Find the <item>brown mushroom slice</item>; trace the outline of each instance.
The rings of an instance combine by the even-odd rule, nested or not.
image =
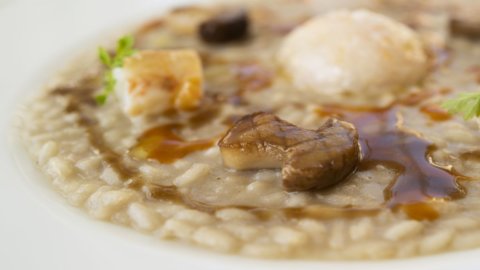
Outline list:
[[[282,168],[283,186],[287,191],[299,191],[325,188],[341,181],[354,171],[360,159],[360,151],[357,132],[352,124],[331,118],[321,127],[317,130],[302,129],[281,119],[270,113],[259,112],[245,116],[239,120],[235,124],[220,141],[218,144],[220,148],[225,166],[239,170],[255,169]]]

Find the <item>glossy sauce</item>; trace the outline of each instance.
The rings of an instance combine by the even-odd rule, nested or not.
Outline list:
[[[247,62],[245,63],[240,63],[234,67],[234,71],[237,80],[239,84],[239,95],[241,95],[245,92],[254,91],[259,91],[271,86],[273,79],[273,74],[271,71],[257,63],[253,62]]]
[[[168,164],[172,163],[192,153],[210,148],[214,143],[213,139],[188,141],[179,136],[178,132],[181,126],[176,124],[171,124],[162,126],[156,127],[146,132],[138,138],[138,142],[130,151],[133,156],[140,159],[154,159],[161,163]]]
[[[440,215],[433,205],[423,202],[425,203],[414,203],[398,206],[398,209],[402,210],[406,215],[412,219],[419,220],[427,220],[431,221],[437,219]]]
[[[326,205],[310,205],[305,207],[297,208],[287,208],[283,210],[286,216],[290,218],[308,218],[325,220],[329,219],[342,218],[354,218],[368,216],[373,216],[379,213],[380,209],[363,209],[348,207],[333,207]]]
[[[387,109],[374,111],[360,110],[346,110],[330,107],[326,107],[319,110],[321,114],[335,115],[354,124],[358,129],[362,151],[363,159],[359,167],[360,170],[372,168],[378,165],[383,165],[396,173],[396,178],[384,191],[386,205],[390,207],[419,204],[433,200],[448,200],[461,198],[466,195],[465,189],[457,181],[461,177],[452,171],[436,166],[429,161],[430,153],[434,150],[434,146],[419,136],[397,128],[397,115],[398,111],[395,107]],[[422,210],[426,219],[432,218],[434,209],[428,212],[424,206]],[[421,213],[416,213],[408,207],[409,211],[404,211],[411,217],[420,218]]]
[[[92,96],[96,88],[91,86],[92,82],[87,79],[77,85],[73,86],[57,87],[49,93],[54,96],[63,96],[68,97],[68,104],[64,110],[68,113],[77,113],[79,116],[77,122],[77,124],[85,128],[88,140],[93,147],[98,150],[105,162],[117,172],[123,179],[134,179],[138,172],[135,168],[130,168],[124,165],[121,156],[111,149],[106,143],[102,132],[95,128],[98,124],[98,121],[92,116],[87,113],[86,107],[92,107],[97,105]],[[127,185],[138,185],[138,183],[143,181],[134,181],[134,183],[130,183]]]
[[[453,117],[447,111],[437,105],[433,104],[429,104],[425,105],[420,108],[420,112],[427,116],[433,121],[446,121],[451,119]]]
[[[458,177],[452,172],[434,166],[427,159],[432,147],[428,142],[412,134],[396,129],[396,110],[363,111],[343,110],[332,107],[325,107],[318,111],[323,115],[335,115],[355,124],[359,132],[364,159],[359,169],[367,169],[381,164],[397,172],[397,178],[385,190],[386,205],[401,210],[414,220],[434,220],[440,215],[429,201],[460,198],[465,195],[465,191],[456,181]],[[267,209],[238,205],[212,205],[192,200],[188,196],[183,194],[174,186],[163,186],[145,182],[136,168],[131,168],[124,163],[121,156],[108,147],[103,138],[103,134],[97,128],[97,121],[88,114],[86,107],[95,106],[91,98],[92,89],[88,87],[69,87],[52,90],[52,94],[70,97],[66,111],[80,114],[78,124],[85,127],[92,146],[97,148],[107,163],[126,180],[124,184],[126,187],[143,191],[148,199],[158,199],[181,203],[200,211],[211,212],[224,208],[235,207],[242,208],[254,214],[261,220],[268,220],[279,215],[288,218],[311,218],[315,219],[348,218],[376,215],[381,209],[369,209],[341,208],[324,205],[311,205],[301,208]],[[139,143],[132,149],[132,153],[138,157],[155,159],[164,163],[170,163],[191,153],[209,148],[213,145],[214,140],[205,140],[187,141],[177,134],[182,127],[179,123],[154,128],[148,131],[139,138]],[[189,124],[199,123],[212,117],[215,112],[207,112],[189,120]]]

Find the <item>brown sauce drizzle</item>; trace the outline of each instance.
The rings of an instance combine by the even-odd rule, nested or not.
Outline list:
[[[359,170],[381,165],[397,171],[397,179],[385,189],[386,205],[395,209],[400,209],[412,219],[425,220],[434,220],[440,215],[429,202],[433,199],[456,199],[465,196],[465,190],[456,181],[459,176],[452,171],[437,167],[429,162],[428,157],[433,148],[428,142],[414,135],[398,129],[396,125],[396,109],[372,111],[358,110],[346,110],[333,107],[324,107],[318,111],[323,115],[335,115],[355,124],[359,131],[364,159]],[[174,186],[163,186],[143,181],[137,169],[126,165],[121,156],[108,147],[97,127],[97,121],[89,115],[86,108],[95,104],[91,98],[94,88],[81,85],[54,89],[50,94],[69,97],[69,101],[66,111],[79,114],[78,124],[85,128],[91,144],[104,158],[105,162],[120,174],[126,187],[141,190],[150,199],[158,199],[181,203],[201,211],[210,212],[231,207],[236,207],[249,211],[261,220],[268,220],[278,215],[288,218],[311,218],[315,219],[352,218],[377,214],[382,209],[358,209],[350,207],[334,207],[326,205],[312,205],[297,208],[269,209],[238,205],[213,205],[192,200],[181,192]],[[195,151],[199,151],[211,147],[214,140],[202,140],[187,142],[176,133],[181,126],[172,124],[155,128],[147,132],[140,138],[139,143],[132,151],[137,151],[144,156],[168,163]],[[212,112],[203,116],[209,118]],[[204,117],[199,117],[195,122]]]
[[[248,211],[256,216],[260,220],[267,221],[278,215],[291,219],[296,219],[307,218],[323,220],[333,219],[341,217],[344,218],[355,218],[367,216],[373,216],[379,213],[380,209],[363,209],[348,207],[332,207],[332,206],[316,204],[303,207],[271,208],[264,208],[242,205],[215,205],[193,200],[191,200],[188,196],[184,195],[174,186],[165,186],[150,184],[148,186],[149,191],[148,194],[151,199],[167,200],[178,203],[182,203],[194,209],[209,213],[213,213],[216,211],[233,207]],[[418,214],[416,215],[410,217],[412,218],[417,218]],[[425,219],[422,215],[417,219]]]
[[[435,104],[428,104],[426,105],[425,105],[420,108],[420,112],[421,112],[426,115],[433,121],[446,121],[451,119],[453,117],[448,112],[437,105]]]
[[[110,149],[104,140],[103,135],[97,128],[97,121],[88,115],[84,106],[95,106],[91,98],[95,88],[85,87],[81,86],[67,87],[61,87],[51,91],[51,95],[65,96],[69,98],[69,102],[66,110],[67,112],[76,113],[80,116],[78,122],[79,125],[85,128],[91,145],[104,157],[106,163],[114,169],[125,180],[124,185],[129,188],[140,190],[144,193],[147,199],[158,200],[163,200],[177,203],[181,203],[198,210],[210,213],[227,208],[236,207],[250,212],[256,216],[260,221],[267,221],[277,216],[296,219],[300,218],[329,219],[341,217],[349,218],[353,218],[366,215],[373,215],[379,211],[378,209],[366,210],[333,207],[322,205],[313,205],[303,208],[270,209],[238,205],[213,205],[206,203],[192,200],[186,195],[182,194],[176,186],[165,186],[146,182],[141,177],[137,169],[127,166],[119,154]],[[159,134],[167,138],[172,138],[181,144],[183,140],[172,130],[178,128],[171,124],[170,128],[162,127],[157,128],[150,131],[153,135],[149,136],[147,131],[146,136],[152,138]],[[199,119],[194,118],[189,122],[203,121],[203,116]],[[205,145],[208,143],[212,144],[212,141],[204,141]],[[212,114],[208,113],[204,117],[208,118]]]
[[[193,129],[199,128],[213,121],[218,117],[220,112],[220,108],[216,106],[208,104],[206,110],[196,113],[191,117],[189,118],[188,123],[189,127]]]
[[[273,73],[268,69],[259,64],[252,61],[253,62],[248,62],[240,63],[234,67],[234,71],[239,85],[239,95],[241,95],[245,92],[254,91],[252,92],[259,91],[271,86],[273,78]]]
[[[360,165],[360,170],[382,165],[396,172],[396,178],[384,191],[386,205],[394,208],[400,206],[410,218],[421,219],[432,219],[438,215],[432,214],[436,211],[423,204],[433,200],[447,200],[463,198],[466,194],[466,190],[457,182],[461,176],[450,170],[436,166],[430,162],[430,154],[435,148],[429,142],[415,134],[397,128],[397,117],[398,109],[394,107],[380,110],[348,110],[329,106],[319,109],[319,113],[323,115],[335,115],[354,124],[358,129],[362,151],[363,159]]]
[[[320,219],[322,220],[338,218],[340,217],[345,218],[354,218],[368,216],[373,216],[379,213],[379,209],[362,209],[350,207],[332,207],[324,205],[310,205],[305,207],[297,208],[287,208],[283,210],[285,214],[288,218],[304,218],[306,217],[314,219]]]
[[[146,189],[147,197],[150,199],[159,199],[166,200],[174,202],[183,202],[183,200],[181,194],[177,189],[176,186],[167,186],[154,184],[150,184],[146,186],[147,191]]]
[[[402,205],[397,208],[401,210],[406,214],[406,215],[412,219],[419,220],[427,220],[431,221],[436,219],[439,217],[439,213],[433,206],[429,204],[424,202],[425,203],[415,203]]]
[[[251,92],[259,92],[267,89],[272,86],[274,73],[269,68],[254,61],[252,60],[237,63],[231,68],[235,79],[234,80],[236,88],[233,93],[226,93],[216,94],[215,99],[220,103],[228,103],[234,106],[239,106],[248,104],[248,100],[245,98],[245,94]]]
[[[79,116],[77,123],[85,128],[89,142],[96,149],[97,149],[107,163],[118,173],[125,179],[133,179],[137,174],[136,170],[124,166],[121,156],[108,147],[101,132],[94,128],[97,124],[97,120],[85,113],[84,106],[95,106],[95,101],[92,97],[96,88],[88,86],[91,82],[83,81],[77,86],[73,86],[59,87],[51,91],[51,95],[68,96],[69,98],[67,106],[65,110],[70,113],[77,113]]]
[[[452,89],[451,89],[447,87],[442,87],[444,88],[428,89],[424,89],[423,91],[410,93],[406,96],[401,99],[398,103],[399,104],[407,106],[416,106],[436,95],[444,95],[448,94],[452,92]]]
[[[201,140],[187,141],[177,134],[182,125],[174,124],[167,125],[156,127],[146,132],[138,139],[138,143],[130,151],[133,156],[140,159],[153,159],[158,161],[161,163],[169,164],[194,152],[204,150],[209,148],[214,144],[214,140],[209,139],[207,140]]]
[[[90,116],[86,109],[86,106],[97,106],[92,97],[96,87],[89,87],[90,82],[86,81],[82,81],[78,85],[57,87],[49,93],[53,96],[63,96],[68,98],[68,104],[64,111],[78,114],[79,118],[77,124],[85,128],[89,141],[93,148],[97,149],[100,155],[104,158],[105,162],[119,174],[124,181],[124,187],[140,190],[150,199],[159,199],[181,203],[200,210],[208,212],[214,211],[215,207],[205,205],[201,203],[192,201],[188,197],[183,195],[175,186],[163,186],[146,182],[141,176],[136,168],[132,168],[126,165],[121,156],[110,148],[106,143],[102,133],[97,129],[98,121]],[[166,134],[177,139],[176,134],[168,134],[174,131],[167,131]]]

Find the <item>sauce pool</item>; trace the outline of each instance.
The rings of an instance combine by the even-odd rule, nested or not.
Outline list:
[[[165,164],[169,164],[194,152],[204,150],[209,148],[214,144],[214,140],[198,140],[188,141],[182,138],[178,133],[178,130],[182,127],[179,125],[172,124],[168,125],[160,126],[147,131],[143,135],[138,138],[138,142],[130,151],[133,156],[140,159],[153,159]]]
[[[447,200],[463,198],[466,194],[466,190],[457,182],[461,176],[456,174],[452,171],[436,166],[430,162],[429,158],[434,146],[424,139],[412,133],[397,128],[397,114],[399,110],[395,107],[378,110],[348,110],[331,107],[324,107],[318,110],[321,115],[335,115],[344,120],[353,123],[358,130],[363,159],[358,170],[364,170],[381,165],[395,172],[396,177],[384,190],[385,201],[387,206],[394,207],[405,205],[416,205],[433,200]],[[416,215],[410,206],[406,212],[410,216]],[[429,218],[435,215],[428,213]]]

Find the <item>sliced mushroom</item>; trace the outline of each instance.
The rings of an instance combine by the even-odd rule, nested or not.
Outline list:
[[[248,35],[249,29],[249,20],[247,12],[244,10],[241,9],[237,10],[228,10],[223,13],[216,16],[202,23],[198,28],[199,34],[202,40],[208,43],[215,44],[221,44],[240,40],[244,38]]]
[[[218,144],[220,148],[225,166],[239,170],[271,168],[282,168],[283,186],[287,191],[300,191],[324,188],[335,184],[343,180],[354,171],[360,159],[360,150],[357,131],[352,124],[331,118],[317,130],[311,130],[303,129],[280,119],[274,115],[269,113],[259,112],[242,117],[227,133]]]

